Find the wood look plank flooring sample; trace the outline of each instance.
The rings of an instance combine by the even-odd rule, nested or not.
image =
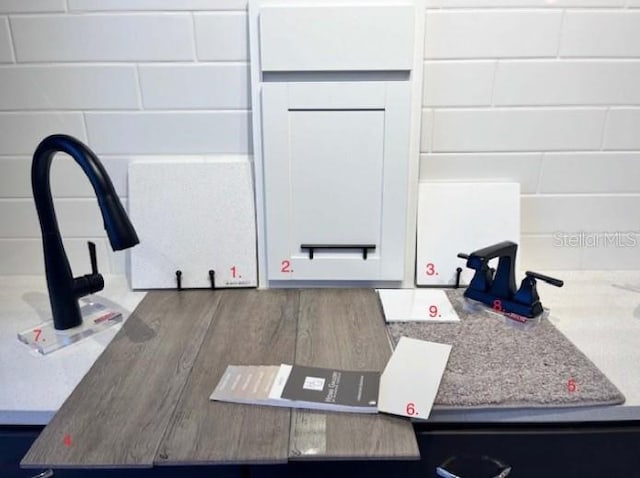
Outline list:
[[[385,328],[380,303],[374,290],[354,289],[301,290],[296,349],[296,364],[321,367],[331,367],[347,370],[383,370],[392,352]],[[371,459],[419,459],[419,452],[413,428],[409,420],[382,414],[372,415],[341,413],[326,413],[303,410],[293,410],[291,423],[290,460]]]
[[[148,294],[128,319],[116,336],[40,435],[21,463],[22,467],[81,468],[101,467],[151,467],[158,448],[219,302],[221,292],[203,291],[155,291]]]
[[[229,364],[244,365],[275,365],[294,362],[296,327],[299,298],[298,290],[224,290],[216,316],[205,338],[182,396],[156,457],[156,465],[193,465],[247,463],[283,463],[287,461],[291,410],[284,408],[248,405],[211,401],[209,397]]]

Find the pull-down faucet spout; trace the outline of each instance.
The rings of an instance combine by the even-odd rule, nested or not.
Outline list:
[[[115,191],[107,172],[95,154],[84,144],[71,136],[63,135],[53,135],[44,139],[39,145],[34,153],[31,172],[33,194],[42,232],[46,276],[55,330],[64,330],[80,325],[82,320],[78,299],[86,295],[100,291],[104,286],[103,278],[97,271],[95,256],[95,248],[90,247],[93,273],[76,278],[73,277],[63,244],[53,205],[50,183],[50,167],[56,153],[63,152],[71,156],[78,164],[87,176],[94,189],[102,215],[111,246],[115,250],[125,249],[138,244],[139,239]]]

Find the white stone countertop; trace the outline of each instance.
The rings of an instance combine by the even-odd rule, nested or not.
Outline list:
[[[44,276],[0,276],[0,425],[46,425],[113,338],[122,325],[118,324],[93,336],[47,355],[40,354],[17,339],[17,334],[50,319],[51,315],[46,283]],[[145,292],[132,292],[123,276],[105,276],[105,289],[90,298],[121,312],[125,321],[144,296]]]
[[[595,363],[626,397],[625,404],[616,406],[578,408],[544,409],[433,411],[429,420],[433,422],[556,422],[640,420],[640,271],[575,272],[561,271],[543,271],[566,282],[560,289],[541,283],[538,288],[543,304],[551,310],[550,320],[581,350]],[[48,422],[114,336],[121,324],[44,357],[18,341],[17,334],[48,319],[50,315],[45,279],[41,276],[2,276],[0,280],[0,425],[42,425]],[[94,297],[106,304],[120,308],[126,319],[144,296],[144,292],[132,292],[124,277],[106,276],[104,290]]]

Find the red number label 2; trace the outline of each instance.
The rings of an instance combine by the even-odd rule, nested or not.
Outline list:
[[[291,265],[289,260],[283,260],[281,263],[281,272],[285,273],[289,273],[293,272],[290,267]]]

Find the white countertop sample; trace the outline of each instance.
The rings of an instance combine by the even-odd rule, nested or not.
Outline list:
[[[42,425],[47,424],[122,326],[118,324],[108,329],[48,355],[41,355],[17,339],[17,334],[50,319],[51,315],[48,295],[44,276],[0,276],[0,425]],[[105,287],[102,292],[89,297],[121,312],[125,321],[144,296],[145,292],[132,292],[123,276],[105,276]]]
[[[618,388],[626,398],[625,404],[616,406],[546,409],[432,411],[430,422],[551,422],[640,420],[640,291],[640,271],[573,272],[561,271],[542,271],[547,274],[565,280],[564,288],[556,288],[540,282],[538,288],[542,302],[551,312],[550,319]],[[121,325],[46,356],[42,356],[17,340],[17,333],[42,322],[50,317],[48,298],[44,276],[1,276],[0,281],[0,425],[23,424],[42,425],[48,422],[111,340]],[[145,292],[132,292],[124,277],[106,276],[104,290],[97,296],[124,309],[125,320],[143,298]]]
[[[596,365],[623,394],[626,400],[624,404],[615,406],[538,409],[439,411],[434,409],[429,420],[440,422],[552,422],[640,420],[640,271],[545,271],[544,274],[564,280],[564,287],[556,288],[538,280],[538,291],[544,306],[550,309],[550,321]]]

